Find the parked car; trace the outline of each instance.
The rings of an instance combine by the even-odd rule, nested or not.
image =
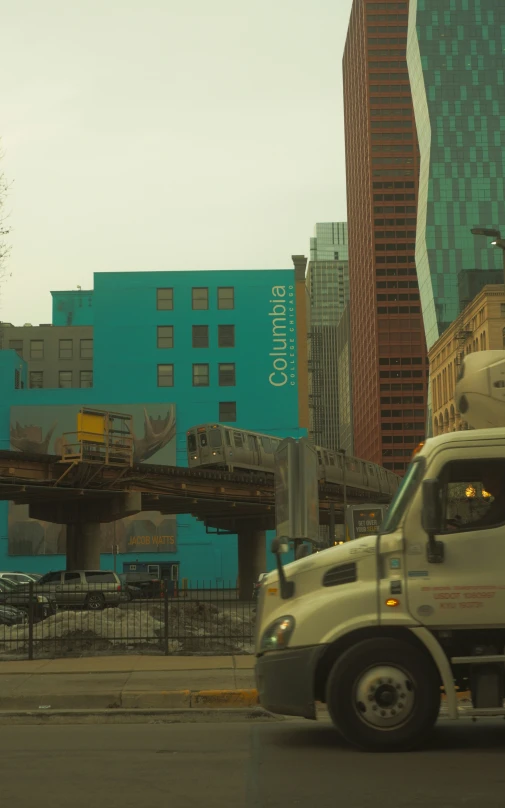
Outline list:
[[[28,588],[24,585],[17,585],[3,578],[0,582],[0,605],[11,607],[23,610],[28,616],[30,607],[30,593]],[[45,594],[34,592],[33,601],[33,610],[34,620],[37,622],[55,613],[56,609],[55,603]]]
[[[13,607],[5,605],[0,605],[0,625],[4,625],[9,626],[26,623],[28,619],[26,611]]]
[[[50,572],[40,578],[34,585],[34,592],[46,596],[60,607],[78,607],[93,610],[100,610],[106,607],[116,606],[125,599],[121,582],[117,574],[111,571],[95,570],[70,571],[60,570]]]
[[[259,591],[262,584],[262,582],[267,575],[269,573],[261,573],[258,578],[258,580],[254,583],[252,597],[253,601],[257,600],[259,595]]]
[[[34,582],[43,576],[33,574],[18,572],[0,572],[0,580],[6,579],[15,584],[28,584],[33,581]]]
[[[141,599],[159,599],[163,597],[165,586],[164,581],[153,574],[140,572],[119,573],[119,577],[127,595],[128,600]]]

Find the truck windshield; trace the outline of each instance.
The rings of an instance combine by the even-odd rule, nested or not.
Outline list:
[[[410,466],[402,482],[395,495],[384,520],[380,528],[380,534],[389,533],[396,530],[423,476],[424,464],[423,458],[418,458]]]

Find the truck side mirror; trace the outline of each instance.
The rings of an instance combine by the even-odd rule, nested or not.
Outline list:
[[[438,479],[428,479],[423,481],[422,494],[422,517],[421,515],[422,526],[428,535],[427,559],[429,563],[442,563],[444,559],[444,546],[443,542],[435,540],[435,536],[443,530],[443,518],[440,492],[440,485]]]
[[[276,536],[272,541],[271,548],[271,552],[275,555],[276,561],[276,565],[279,576],[280,589],[281,599],[289,599],[294,595],[295,585],[293,581],[288,581],[285,575],[281,558],[281,554],[288,552],[289,549],[288,538]]]
[[[440,493],[440,485],[438,479],[428,479],[423,481],[423,485],[422,492],[423,496],[422,511],[422,525],[425,531],[429,534],[434,535],[441,532],[442,528],[442,513]]]

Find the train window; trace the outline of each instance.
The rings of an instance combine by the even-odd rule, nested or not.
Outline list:
[[[329,465],[334,466],[335,466],[335,458],[333,454],[329,454],[328,457],[329,461]]]
[[[268,453],[272,453],[272,443],[269,437],[262,437],[261,440],[263,448],[264,451]]]
[[[211,447],[216,448],[221,447],[222,443],[221,433],[220,429],[214,429],[209,431],[209,442]]]
[[[254,436],[249,434],[247,437],[248,439],[248,447],[250,451],[254,451],[256,449],[255,440]]]
[[[207,436],[206,433],[201,433],[200,436],[200,444],[202,447],[206,447],[208,444]]]
[[[233,434],[235,447],[242,448],[243,446],[243,438],[242,434],[238,432],[234,432]]]
[[[325,465],[329,465],[328,457],[328,453],[326,451],[324,452],[323,453],[324,461]]]
[[[225,434],[226,444],[229,446],[231,446],[231,435],[229,431],[230,430],[225,430]]]
[[[194,434],[189,434],[187,439],[188,451],[193,452],[197,450],[196,438]]]
[[[371,465],[369,465],[368,468],[368,473],[372,475],[374,475],[375,471],[374,467]]]

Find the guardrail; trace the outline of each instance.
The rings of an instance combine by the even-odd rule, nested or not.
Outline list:
[[[202,582],[188,583],[187,588],[177,590],[159,581],[151,581],[141,586],[122,584],[108,583],[55,585],[51,584],[16,586],[0,594],[0,658],[4,659],[138,653],[159,654],[193,654],[204,653],[223,654],[252,653],[255,605],[252,601],[240,601],[235,586],[224,584],[217,586]]]

